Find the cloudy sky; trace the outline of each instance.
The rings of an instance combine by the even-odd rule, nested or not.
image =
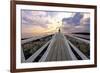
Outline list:
[[[74,32],[76,31],[77,32],[79,31],[84,32],[82,31],[87,32],[85,31],[89,32],[90,22],[90,18],[89,13],[82,13],[76,12],[78,13],[74,12],[63,12],[47,11],[39,11],[25,10],[21,10],[21,17],[22,33],[22,37],[27,37],[36,36],[48,34],[54,33],[58,31],[58,28],[61,28],[62,32],[67,33],[67,32],[71,32],[75,31]]]

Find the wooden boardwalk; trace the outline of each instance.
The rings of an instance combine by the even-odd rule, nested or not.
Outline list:
[[[55,37],[55,41],[53,45],[50,49],[50,51],[46,59],[46,61],[58,61],[67,60],[71,60],[70,54],[69,53],[67,49],[68,48],[65,43],[64,40],[64,38],[62,34],[61,33],[57,33]]]
[[[49,61],[62,61],[73,60],[77,60],[77,58],[69,45],[71,45],[74,51],[76,51],[76,52],[83,60],[87,60],[88,58],[77,48],[66,38],[65,37],[62,33],[59,32],[55,34],[54,35],[51,40],[50,40],[37,51],[30,57],[25,61],[25,59],[22,59],[23,62],[33,62],[43,50],[43,48],[44,50],[46,46],[49,45],[47,48],[47,49],[39,60],[39,62],[43,62],[46,61],[44,62]],[[84,42],[88,43],[89,41],[81,39],[74,37],[72,37],[78,40],[84,41]],[[24,57],[22,54],[23,58],[24,58]]]

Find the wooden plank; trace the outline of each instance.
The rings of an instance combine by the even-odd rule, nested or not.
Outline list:
[[[54,51],[53,52],[54,48],[51,47],[57,43],[55,43],[56,37],[55,39],[56,35],[57,34],[55,34],[52,40],[53,40],[50,44],[50,48],[49,46],[50,51],[49,51],[45,61],[50,61],[51,58]]]
[[[66,49],[67,53],[68,56],[70,60],[72,59],[73,60],[77,60],[76,56],[75,56],[70,47],[68,43],[67,38],[65,38],[66,37],[62,34],[63,35],[65,44],[67,47]],[[69,54],[68,55],[68,53],[69,53]]]
[[[54,51],[54,47],[53,49],[51,46],[50,51],[46,59],[46,61],[50,61],[52,57]],[[55,44],[55,43],[54,42],[54,44]]]
[[[25,62],[25,58],[22,46],[21,49],[21,61],[22,63]]]
[[[55,33],[53,37],[52,35],[52,38],[48,47],[46,51],[39,61],[40,62],[42,62],[47,61],[49,53],[50,53],[51,48],[53,45],[55,41],[55,37],[56,35]]]
[[[57,60],[57,42],[55,42],[55,45],[52,47],[53,48],[53,53],[52,53],[51,60],[50,61],[56,61]],[[55,47],[54,46],[55,46]],[[54,47],[54,48],[53,47]]]
[[[61,38],[60,38],[58,42],[58,48],[57,52],[58,50],[57,55],[57,61],[61,61],[62,60],[61,56],[62,58],[62,51],[63,47],[62,49],[63,43],[63,42]]]

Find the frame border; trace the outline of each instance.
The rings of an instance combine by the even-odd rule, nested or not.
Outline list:
[[[10,56],[11,57],[10,61],[11,59],[10,64],[10,69],[11,73],[18,72],[26,72],[35,71],[39,71],[54,70],[69,69],[85,68],[96,67],[97,67],[97,6],[91,5],[84,5],[74,4],[70,4],[56,3],[42,2],[27,1],[18,1],[12,0],[10,4],[11,4],[10,7],[11,7],[10,12],[10,18],[11,16],[10,21],[11,25],[9,26],[11,27],[10,32],[10,49],[11,47],[10,53],[11,51]],[[43,67],[39,68],[30,68],[20,69],[16,69],[16,6],[17,4],[28,5],[33,5],[48,6],[62,7],[66,7],[79,8],[87,8],[94,9],[94,15],[95,13],[94,18],[94,33],[95,31],[94,36],[94,64],[82,65],[69,66],[65,66],[53,67],[45,67],[41,68]]]

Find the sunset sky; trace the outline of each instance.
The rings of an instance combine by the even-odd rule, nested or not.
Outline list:
[[[62,12],[58,11],[60,12],[56,11],[58,12],[52,11],[39,11],[25,10],[21,10],[21,17],[22,33],[22,37],[26,37],[37,36],[42,35],[49,34],[57,32],[59,27],[61,28],[63,33],[74,32],[72,31],[76,32],[74,31],[79,32],[77,31],[84,32],[89,32],[90,22],[90,18],[89,13],[84,13],[76,12],[78,13],[74,12]]]

